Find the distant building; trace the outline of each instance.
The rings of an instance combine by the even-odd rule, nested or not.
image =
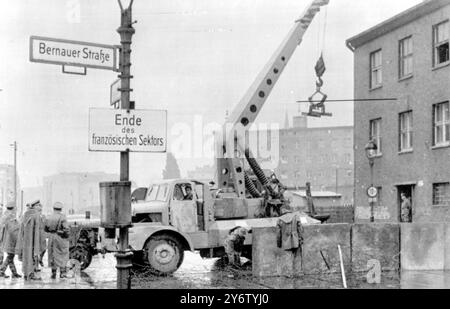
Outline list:
[[[14,165],[0,165],[0,202],[4,207],[9,202],[14,201]],[[18,177],[17,180],[17,192],[20,192],[20,182]],[[17,202],[19,205],[20,198],[17,194]]]
[[[311,188],[315,191],[331,191],[340,194],[344,204],[353,204],[353,182],[354,177],[353,172],[354,167],[353,152],[353,127],[333,127],[307,128],[307,118],[302,116],[294,117],[293,126],[279,131],[279,165],[276,171],[278,176],[283,184],[290,188],[304,188],[307,182],[311,182]]]
[[[120,175],[101,173],[64,173],[61,174],[45,177],[43,183],[43,213],[49,213],[52,211],[52,207],[55,202],[62,202],[64,205],[64,212],[67,214],[82,214],[89,210],[94,215],[99,216],[100,211],[99,182],[118,181]]]
[[[379,194],[374,206],[376,221],[400,222],[400,192],[412,196],[413,222],[440,221],[450,221],[450,172],[448,168],[450,155],[450,62],[449,51],[450,29],[450,0],[425,1],[410,9],[348,40],[347,44],[354,53],[355,98],[370,99],[396,98],[396,101],[356,102],[354,110],[355,140],[355,194],[356,220],[368,220],[370,216],[370,209],[367,191],[372,182],[368,159],[365,153],[365,145],[373,138],[378,146],[373,171],[373,185],[378,188]]]
[[[206,166],[199,167],[194,170],[190,171],[187,172],[188,178],[197,180],[202,181],[211,182],[209,181],[214,181],[215,177],[216,170],[215,166],[211,165],[204,165]]]

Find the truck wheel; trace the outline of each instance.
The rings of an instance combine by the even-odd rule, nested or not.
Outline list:
[[[70,259],[74,259],[79,261],[80,263],[81,270],[85,270],[91,263],[92,259],[92,255],[88,247],[87,247],[83,245],[78,245],[70,249]]]
[[[168,275],[176,271],[182,263],[184,258],[184,251],[182,246],[176,238],[169,235],[160,235],[150,238],[145,247],[146,260],[154,273],[158,275]]]

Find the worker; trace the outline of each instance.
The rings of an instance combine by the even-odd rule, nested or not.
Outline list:
[[[46,218],[45,230],[48,234],[48,264],[52,272],[51,278],[56,279],[57,271],[58,267],[60,270],[60,278],[67,278],[66,271],[66,266],[69,260],[69,228],[66,216],[62,212],[63,204],[59,202],[56,202],[53,207],[54,213]]]
[[[7,209],[0,219],[2,223],[2,228],[0,228],[0,241],[2,245],[0,248],[0,251],[7,254],[6,260],[1,264],[0,269],[0,278],[9,278],[5,274],[6,269],[9,267],[11,272],[12,278],[21,278],[21,275],[19,275],[15,266],[14,261],[17,238],[19,230],[19,223],[16,216],[15,207],[15,203],[9,203],[6,208]]]
[[[25,280],[42,280],[36,271],[39,261],[41,250],[40,251],[41,239],[40,227],[41,221],[39,212],[36,208],[40,203],[39,199],[29,204],[29,207],[23,215],[21,219],[19,232],[16,245],[16,254],[18,255],[18,259],[22,262],[22,271]]]
[[[184,196],[184,200],[193,200],[193,195],[191,186],[187,186],[185,187],[186,195]]]
[[[284,250],[295,250],[301,248],[303,241],[303,235],[304,231],[300,216],[298,212],[293,212],[289,206],[282,206],[281,209],[281,216],[277,222],[277,246]]]
[[[241,266],[240,262],[240,258],[242,253],[246,236],[249,231],[246,228],[238,226],[230,230],[226,238],[224,243],[225,251],[227,255],[228,259],[228,263],[232,266],[239,267]]]

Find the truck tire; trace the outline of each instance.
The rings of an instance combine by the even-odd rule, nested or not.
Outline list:
[[[80,262],[80,266],[81,270],[86,270],[84,269],[88,268],[91,263],[92,259],[92,254],[88,247],[87,246],[78,244],[74,247],[70,249],[70,255],[69,253],[70,259],[76,260]]]
[[[146,261],[150,267],[152,272],[157,275],[169,275],[176,271],[182,263],[184,258],[184,251],[183,247],[177,239],[170,235],[164,234],[162,235],[158,235],[150,238],[145,245],[144,254]]]

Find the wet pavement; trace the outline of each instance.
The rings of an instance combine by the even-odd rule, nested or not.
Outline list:
[[[315,288],[324,289],[343,289],[341,274],[332,274],[317,276],[304,276],[300,278],[253,278],[251,274],[251,266],[239,272],[221,265],[221,260],[215,259],[203,259],[197,254],[186,252],[184,263],[172,276],[164,277],[154,276],[144,271],[133,271],[132,288],[161,289],[311,289]],[[89,268],[82,272],[70,271],[68,279],[59,279],[54,280],[50,279],[51,271],[46,266],[41,272],[42,281],[32,281],[26,282],[22,279],[0,279],[0,289],[114,289],[116,285],[116,260],[112,254],[108,254],[103,259],[101,255],[94,258]],[[436,271],[411,271],[407,272],[382,274],[381,284],[369,284],[364,274],[347,274],[347,283],[349,288],[356,289],[450,289],[450,272]],[[21,267],[20,262],[15,263],[20,272]]]

